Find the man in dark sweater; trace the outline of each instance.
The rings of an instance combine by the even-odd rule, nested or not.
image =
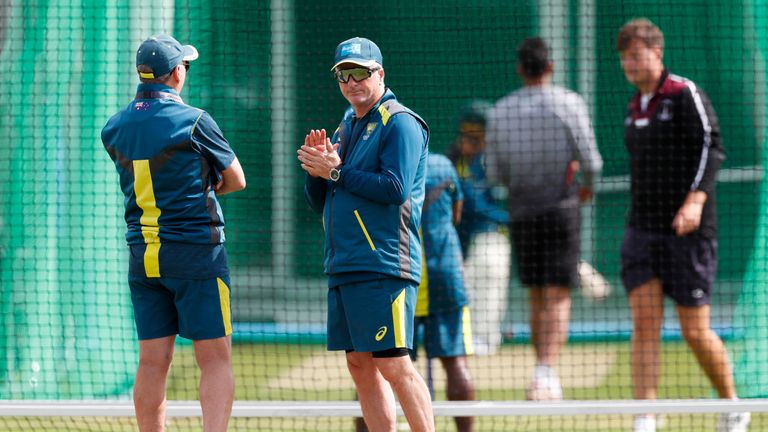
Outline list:
[[[736,399],[736,392],[727,352],[723,342],[710,326],[710,298],[717,267],[717,225],[715,205],[715,184],[717,172],[724,157],[717,118],[708,97],[691,81],[668,72],[663,65],[663,33],[647,19],[634,19],[619,30],[617,45],[626,79],[639,90],[631,99],[625,121],[625,144],[630,156],[631,208],[621,252],[623,281],[627,290],[633,318],[632,359],[634,394],[635,399],[656,399],[660,368],[660,332],[663,321],[664,295],[668,296],[675,302],[683,336],[721,398]],[[750,420],[750,413],[722,413],[717,426],[717,432],[746,431]],[[652,432],[656,430],[654,417],[649,414],[635,417],[634,432]]]

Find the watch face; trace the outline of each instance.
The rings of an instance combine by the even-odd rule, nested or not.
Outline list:
[[[329,176],[332,181],[336,181],[338,180],[340,176],[340,172],[338,169],[334,168],[332,168],[329,173]]]

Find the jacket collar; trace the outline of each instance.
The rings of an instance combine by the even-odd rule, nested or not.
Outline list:
[[[179,103],[184,103],[182,99],[176,91],[176,90],[164,84],[150,83],[142,83],[138,85],[135,99],[169,99]]]

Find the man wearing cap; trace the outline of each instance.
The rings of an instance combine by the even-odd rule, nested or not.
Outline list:
[[[562,390],[559,378],[554,370],[561,350],[567,340],[571,303],[570,290],[579,284],[578,271],[580,240],[580,203],[591,199],[593,182],[601,171],[603,162],[596,145],[585,102],[578,94],[551,84],[553,66],[549,58],[549,48],[541,38],[528,38],[519,45],[517,52],[517,72],[525,86],[497,102],[489,116],[487,131],[487,178],[508,188],[510,229],[520,280],[529,292],[531,334],[536,358],[536,369],[527,390],[529,400],[562,399]],[[575,174],[581,169],[580,180]]]
[[[465,280],[472,295],[472,310],[482,312],[474,314],[472,323],[473,343],[476,355],[494,355],[501,343],[501,325],[507,306],[511,251],[508,237],[505,233],[509,222],[508,212],[497,205],[486,177],[485,132],[488,114],[493,104],[483,100],[473,100],[462,106],[459,116],[459,136],[449,151],[448,157],[456,167],[464,197],[460,223],[457,228],[464,259]]]
[[[347,365],[357,389],[364,418],[371,431],[394,431],[396,417],[394,389],[412,431],[434,431],[434,423],[430,398],[426,384],[410,361],[408,350],[413,347],[414,306],[422,268],[422,254],[418,231],[424,199],[429,130],[425,122],[415,113],[398,102],[393,92],[385,87],[382,55],[376,44],[365,38],[353,38],[338,44],[332,70],[342,94],[351,104],[330,140],[323,129],[310,131],[298,153],[298,159],[306,172],[305,195],[313,210],[323,214],[325,233],[325,271],[329,276],[328,307],[328,350],[346,350]]]
[[[115,164],[125,198],[125,218],[128,228],[126,237],[130,252],[129,267],[129,283],[140,347],[139,364],[134,387],[134,400],[137,422],[141,431],[163,431],[165,420],[165,387],[176,335],[193,340],[197,362],[201,369],[200,392],[204,432],[226,431],[234,395],[234,381],[231,365],[231,340],[230,285],[226,251],[224,247],[224,220],[217,196],[245,188],[245,178],[239,162],[215,121],[204,111],[185,104],[179,96],[186,80],[190,62],[199,56],[192,45],[183,45],[168,35],[158,35],[145,40],[136,53],[136,63],[140,81],[135,99],[106,123],[101,135],[104,146]]]

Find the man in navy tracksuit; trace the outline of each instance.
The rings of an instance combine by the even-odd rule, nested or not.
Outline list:
[[[180,96],[189,72],[190,62],[198,58],[198,51],[191,45],[182,45],[170,35],[156,35],[142,42],[136,54],[136,68],[140,82],[134,100],[110,119],[102,130],[102,141],[118,172],[125,205],[126,237],[130,253],[128,278],[139,342],[139,363],[134,386],[134,400],[138,427],[143,432],[164,431],[166,382],[173,355],[176,335],[193,340],[196,358],[201,370],[200,395],[205,431],[226,431],[234,395],[234,380],[231,363],[231,320],[229,272],[225,247],[224,216],[217,197],[245,188],[245,177],[239,161],[213,118],[203,110],[185,104]]]
[[[351,104],[331,140],[324,130],[312,130],[305,138],[305,143],[298,151],[298,158],[307,174],[304,194],[313,210],[323,214],[325,233],[325,271],[329,276],[328,313],[328,350],[346,350],[347,363],[358,392],[365,421],[371,430],[394,430],[396,418],[395,401],[390,386],[395,391],[412,431],[433,431],[434,423],[429,392],[425,383],[410,361],[408,351],[413,345],[413,325],[417,288],[421,276],[422,254],[418,231],[424,197],[429,132],[426,124],[417,114],[400,104],[384,84],[383,58],[378,47],[369,39],[353,38],[338,44],[332,70],[342,94]]]
[[[675,303],[683,336],[721,398],[734,400],[737,395],[725,346],[710,324],[710,296],[717,268],[717,228],[715,202],[715,177],[724,157],[717,117],[707,95],[691,81],[669,73],[662,62],[664,42],[662,31],[647,19],[635,19],[624,25],[619,32],[617,45],[625,78],[638,89],[631,101],[625,122],[625,143],[630,156],[631,202],[628,224],[621,250],[622,278],[627,291],[633,319],[632,360],[634,395],[636,399],[656,399],[660,369],[660,333],[664,315],[664,296],[670,297]],[[717,432],[745,432],[750,421],[749,412],[734,412],[721,414],[717,427]],[[635,417],[634,432],[652,432],[656,431],[655,418],[649,414]]]

